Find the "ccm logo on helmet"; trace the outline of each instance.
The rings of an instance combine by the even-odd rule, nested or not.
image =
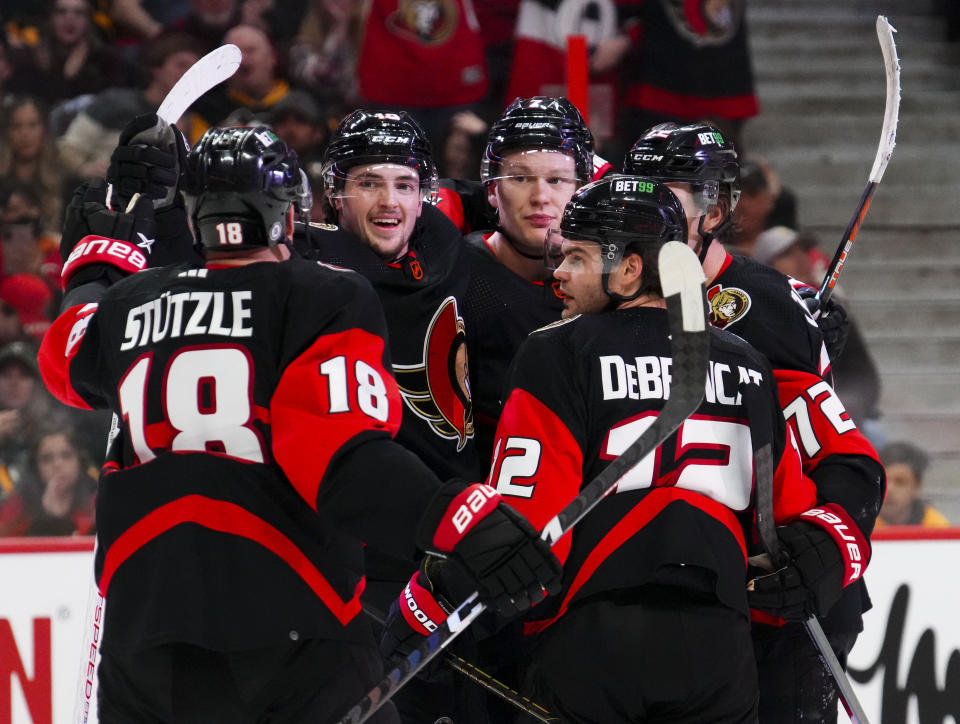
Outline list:
[[[643,154],[641,155],[635,155],[633,160],[644,161],[663,161],[663,155],[651,154]]]
[[[845,546],[847,562],[849,567],[847,577],[848,583],[861,577],[866,556],[862,550],[858,536],[854,535],[842,518],[835,514],[820,508],[816,508],[804,512],[801,517],[814,518],[831,533],[833,538],[841,547]]]
[[[490,501],[497,501],[500,497],[498,492],[492,486],[479,484],[474,486],[466,498],[465,502],[461,504],[451,517],[453,523],[458,533],[462,534],[472,523],[476,515],[488,505]]]
[[[432,633],[438,628],[438,624],[431,619],[418,605],[408,583],[403,592],[404,599],[409,610],[416,620],[428,631]]]
[[[372,143],[395,144],[409,143],[410,138],[406,136],[388,135],[381,134],[379,135],[374,135],[369,138]]]

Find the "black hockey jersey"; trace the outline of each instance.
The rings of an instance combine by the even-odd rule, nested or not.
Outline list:
[[[517,349],[530,332],[559,319],[564,308],[557,281],[532,282],[515,274],[498,260],[486,241],[492,233],[477,233],[467,236],[468,248],[466,254],[470,267],[470,282],[464,305],[464,314],[467,321],[471,387],[473,395],[478,454],[485,463],[489,462],[492,451],[494,431],[503,403],[507,372]]]
[[[329,225],[309,225],[306,240],[297,239],[297,246],[311,258],[354,270],[368,279],[381,300],[386,317],[393,368],[404,401],[403,420],[396,440],[420,456],[442,479],[456,476],[474,480],[480,473],[475,446],[465,322],[461,308],[469,277],[460,234],[443,214],[426,203],[411,236],[409,253],[398,263],[386,263],[353,234]]]
[[[625,590],[648,583],[680,585],[713,592],[719,601],[746,614],[745,577],[754,506],[754,452],[770,442],[774,461],[774,516],[781,522],[797,517],[815,503],[814,484],[803,476],[794,446],[788,444],[769,363],[735,335],[711,329],[711,355],[704,402],[664,444],[621,479],[617,487],[553,547],[565,565],[563,593],[533,610],[537,620],[527,624],[528,633],[546,628],[575,601],[596,594]],[[629,308],[602,314],[578,316],[535,332],[520,347],[510,373],[510,391],[497,429],[494,458],[488,482],[540,529],[592,479],[650,426],[669,395],[671,362],[666,310],[655,308]]]
[[[439,483],[418,459],[390,440],[401,422],[400,394],[391,373],[382,310],[368,283],[358,275],[300,259],[220,268],[167,267],[140,272],[108,288],[100,303],[69,308],[57,319],[42,345],[40,361],[45,383],[60,400],[76,406],[114,409],[123,423],[116,471],[102,476],[97,505],[99,545],[95,567],[100,590],[108,598],[104,645],[108,649],[145,647],[174,639],[221,651],[275,645],[293,637],[357,638],[368,633],[358,617],[364,581],[363,544],[412,559],[416,556],[413,532],[420,513]]]

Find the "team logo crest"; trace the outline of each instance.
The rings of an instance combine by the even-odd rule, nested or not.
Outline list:
[[[738,321],[749,311],[751,304],[751,297],[741,289],[733,287],[725,288],[718,284],[708,290],[707,295],[711,308],[710,321],[713,326],[721,329],[731,325]]]
[[[422,363],[414,365],[393,365],[401,394],[407,406],[419,417],[427,421],[436,434],[443,438],[457,441],[457,451],[462,450],[474,433],[464,320],[459,316],[455,298],[449,296],[442,303],[428,326],[425,336]]]
[[[410,38],[421,43],[432,44],[444,43],[451,38],[459,20],[457,4],[452,0],[400,0],[397,10],[387,18],[387,27],[396,34]]]
[[[744,0],[661,0],[669,20],[679,34],[698,47],[727,44],[733,37],[741,26],[744,10]]]

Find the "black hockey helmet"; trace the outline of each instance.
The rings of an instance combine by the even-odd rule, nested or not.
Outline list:
[[[208,130],[188,154],[184,179],[184,190],[189,214],[200,242],[204,248],[231,251],[275,246],[285,238],[286,214],[292,203],[300,213],[308,212],[313,202],[307,176],[300,168],[296,154],[266,126],[215,128]]]
[[[727,192],[732,212],[740,196],[738,156],[733,144],[715,126],[699,123],[683,125],[669,122],[654,126],[646,131],[626,154],[623,167],[624,173],[652,177],[664,182],[676,181],[700,186],[716,184],[716,191],[711,194],[714,200],[720,192]]]
[[[641,253],[650,248],[658,248],[668,241],[687,242],[687,223],[682,204],[667,186],[651,178],[634,176],[609,174],[603,178],[581,187],[573,196],[565,208],[558,232],[548,232],[545,253],[548,263],[558,267],[563,258],[559,250],[564,240],[596,242],[601,248],[603,289],[614,301],[625,301],[648,291],[650,287],[642,288],[632,297],[623,297],[608,291],[607,278],[627,253]],[[646,263],[655,264],[655,259],[648,256]],[[657,281],[652,288],[660,290]]]
[[[593,176],[593,161],[594,139],[582,116],[573,103],[563,97],[534,96],[536,97],[515,99],[494,124],[489,132],[481,166],[481,179],[485,184],[493,180],[500,174],[500,166],[504,154],[510,151],[527,149],[550,150],[566,153],[574,158],[577,177],[581,182],[587,182]]]
[[[332,135],[324,155],[323,166],[324,181],[328,190],[341,189],[351,167],[369,164],[398,164],[417,170],[424,200],[432,203],[437,199],[439,191],[438,171],[433,159],[431,143],[423,129],[413,116],[405,111],[392,112],[358,109],[347,115],[340,123]]]

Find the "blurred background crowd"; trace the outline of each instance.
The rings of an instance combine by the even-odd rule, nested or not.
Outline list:
[[[779,172],[744,143],[744,127],[760,113],[745,17],[747,0],[613,0],[584,4],[575,19],[553,0],[6,0],[0,7],[0,536],[89,534],[95,530],[93,501],[111,419],[98,413],[67,410],[51,399],[39,378],[35,350],[58,307],[60,263],[58,243],[64,209],[77,183],[104,175],[121,130],[133,116],[155,110],[175,82],[203,54],[224,43],[235,43],[244,53],[238,73],[192,106],[179,124],[191,144],[212,126],[265,121],[298,153],[318,190],[326,138],[342,116],[356,107],[411,110],[430,135],[442,177],[476,179],[488,127],[514,96],[565,94],[567,36],[571,31],[585,34],[589,44],[589,118],[601,154],[617,166],[628,146],[649,126],[665,120],[709,120],[731,137],[742,153],[742,193],[731,248],[819,287],[836,242],[799,225],[797,196],[781,182]],[[850,413],[877,446],[888,472],[888,498],[880,519],[887,524],[948,525],[947,520],[922,499],[922,483],[929,459],[922,442],[891,439],[883,424],[878,368],[854,316],[846,349],[835,365],[836,386]],[[960,3],[934,1],[947,43],[960,37]]]

